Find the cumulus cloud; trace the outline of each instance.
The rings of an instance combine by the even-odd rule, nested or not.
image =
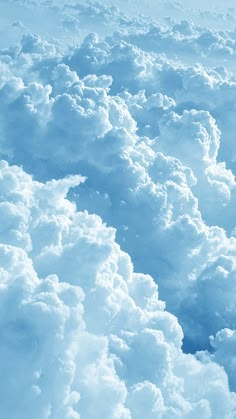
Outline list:
[[[167,301],[169,309],[179,316],[192,348],[202,348],[206,343],[209,335],[216,333],[213,320],[204,327],[198,317],[199,328],[203,327],[202,336],[192,328],[192,322],[186,313],[185,302],[189,293],[197,294],[201,302],[204,294],[197,285],[210,260],[216,260],[220,254],[227,254],[231,242],[219,228],[208,227],[203,220],[212,225],[217,224],[230,230],[234,228],[233,208],[235,183],[233,174],[224,164],[217,161],[221,136],[215,120],[207,110],[186,110],[180,113],[178,107],[179,96],[173,89],[168,91],[174,98],[157,90],[167,86],[167,80],[175,74],[178,79],[173,78],[173,87],[180,79],[182,87],[186,73],[189,79],[195,74],[191,68],[184,69],[183,75],[178,68],[172,67],[162,58],[159,63],[156,58],[125,42],[100,41],[96,34],[92,34],[86,38],[81,46],[65,57],[59,55],[46,43],[38,37],[26,38],[31,50],[20,49],[18,56],[25,64],[21,77],[15,75],[14,62],[10,61],[6,75],[2,82],[2,111],[4,116],[2,127],[2,155],[11,161],[21,163],[39,179],[81,172],[89,179],[72,194],[79,208],[99,214],[108,224],[117,227],[117,239],[125,251],[131,253],[136,269],[152,274],[159,285],[161,294]],[[51,248],[47,260],[54,260],[55,269],[59,264],[56,251]],[[45,72],[45,54],[51,54],[50,64]],[[132,71],[129,75],[120,69],[124,67],[124,59]],[[153,85],[154,75],[159,75],[157,87]],[[213,304],[211,314],[213,319],[217,314]],[[223,326],[232,327],[232,323],[229,319]],[[43,275],[49,274],[42,262]],[[28,78],[32,72],[38,81]],[[64,261],[68,253],[59,253]],[[18,132],[13,128],[16,123],[19,127]],[[20,147],[17,138],[21,135]],[[223,219],[222,213],[229,215]],[[40,267],[40,255],[37,261]]]
[[[235,330],[227,329],[229,328],[225,328],[216,333],[215,337],[211,336],[210,339],[211,344],[214,350],[214,358],[219,364],[223,365],[228,374],[229,380],[231,387],[235,391],[236,386],[235,377],[235,347],[236,343],[235,336]]]
[[[235,414],[235,394],[228,389],[235,390],[234,370],[235,312],[234,293],[236,249],[234,209],[235,205],[234,144],[233,140],[235,81],[231,68],[235,47],[234,34],[200,27],[189,21],[175,22],[169,19],[164,27],[144,18],[132,19],[116,10],[99,4],[59,6],[67,28],[87,20],[96,27],[109,20],[123,29],[105,38],[91,32],[81,44],[64,47],[56,41],[45,40],[38,35],[25,34],[19,46],[2,51],[0,57],[0,155],[3,160],[0,167],[0,214],[1,272],[3,280],[2,325],[3,334],[2,359],[8,356],[5,369],[17,371],[15,381],[9,372],[2,416],[16,417],[63,418],[141,418],[145,415],[151,418],[233,418]],[[216,50],[225,61],[226,66],[215,66]],[[16,399],[19,386],[23,389],[24,397]],[[8,396],[11,388],[16,402],[14,406]],[[201,64],[193,65],[198,54]]]
[[[1,202],[16,205],[26,217],[24,231],[20,219],[15,220],[14,230],[30,238],[31,247],[22,249],[14,236],[10,244],[4,244],[4,235],[1,234],[0,256],[1,264],[1,356],[5,379],[3,393],[4,397],[0,409],[2,417],[79,418],[109,417],[116,418],[141,418],[145,411],[150,417],[205,417],[233,417],[236,402],[235,395],[229,391],[226,373],[213,361],[203,362],[191,355],[186,355],[181,351],[182,330],[176,318],[165,310],[165,305],[158,297],[158,287],[149,275],[134,273],[130,257],[122,251],[116,242],[114,229],[106,227],[98,216],[76,211],[75,205],[65,198],[69,188],[84,180],[78,176],[45,183],[36,182],[20,168],[1,161]],[[227,403],[224,409],[220,403],[221,398]],[[205,383],[202,387],[203,376]]]

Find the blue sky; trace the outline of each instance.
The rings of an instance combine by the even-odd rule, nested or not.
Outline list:
[[[235,223],[236,181],[235,113],[236,109],[236,12],[233,2],[144,2],[138,7],[133,1],[91,2],[57,0],[43,2],[0,1],[0,261],[1,338],[0,357],[2,376],[0,417],[10,419],[144,419],[234,419],[236,415],[235,351],[236,347],[236,227]]]

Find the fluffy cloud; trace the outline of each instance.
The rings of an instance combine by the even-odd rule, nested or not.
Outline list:
[[[78,207],[99,214],[107,223],[117,228],[117,240],[131,256],[137,269],[151,274],[159,284],[161,294],[167,301],[169,309],[179,316],[186,333],[186,342],[191,341],[190,348],[201,348],[207,345],[208,336],[217,332],[214,325],[217,311],[213,304],[207,327],[201,324],[200,316],[195,318],[202,335],[193,328],[185,304],[188,295],[196,293],[200,302],[204,297],[204,291],[198,286],[202,273],[208,266],[210,260],[214,261],[222,254],[227,254],[232,245],[222,230],[208,226],[203,222],[202,217],[211,225],[218,224],[230,231],[234,228],[233,208],[235,183],[233,175],[217,158],[220,145],[220,132],[214,119],[208,111],[187,110],[178,114],[178,94],[174,95],[175,99],[156,90],[166,85],[171,67],[163,60],[158,63],[156,58],[129,44],[119,41],[114,46],[108,42],[100,42],[96,35],[92,34],[68,57],[53,56],[53,50],[37,38],[30,39],[31,51],[25,52],[21,47],[18,59],[23,60],[22,76],[16,78],[14,64],[10,61],[9,72],[2,81],[2,155],[12,161],[20,163],[40,179],[80,172],[88,178],[87,182],[73,193]],[[63,260],[67,260],[67,252],[51,249],[46,260],[53,262],[57,273],[57,252]],[[37,265],[44,275],[48,275],[47,263],[38,254]],[[171,73],[183,78],[195,74],[186,68],[181,76],[180,70],[172,67]],[[43,232],[45,241],[49,230],[54,237],[54,221],[49,227],[38,226]],[[50,65],[45,73],[45,54],[52,54]],[[123,71],[125,59],[131,70],[129,75]],[[232,319],[228,318],[227,322],[219,327],[232,327]],[[153,84],[154,76],[159,74],[159,81],[155,89]],[[31,72],[39,80],[28,79]],[[19,127],[18,132],[14,128],[16,123]],[[122,91],[127,84],[130,89]],[[19,134],[22,138],[19,147]]]
[[[1,202],[18,207],[25,216],[24,230],[20,217],[15,219],[14,230],[30,238],[31,247],[21,249],[17,240],[13,236],[10,244],[4,244],[5,235],[1,234],[0,254],[2,283],[0,291],[1,305],[1,361],[5,378],[2,403],[0,409],[2,417],[79,418],[105,417],[114,418],[141,418],[145,411],[149,418],[192,417],[233,417],[236,402],[235,395],[229,392],[227,378],[222,368],[209,359],[207,363],[199,360],[192,355],[186,355],[181,351],[182,331],[175,317],[164,310],[164,303],[158,299],[158,289],[151,276],[134,273],[130,257],[122,251],[116,242],[114,229],[106,227],[98,216],[76,211],[75,205],[65,198],[69,188],[84,180],[78,176],[45,183],[36,182],[20,168],[1,162]],[[225,406],[219,403],[222,398],[225,402]]]
[[[236,385],[235,378],[235,347],[236,343],[235,336],[235,330],[225,328],[221,330],[217,333],[215,337],[211,336],[210,339],[211,344],[214,350],[214,355],[213,359],[215,359],[219,364],[223,365],[228,375],[230,384],[232,388],[235,392]]]
[[[2,358],[7,357],[7,347],[12,347],[5,367],[17,371],[14,383],[9,375],[2,415],[14,418],[16,414],[7,392],[11,387],[15,399],[20,385],[26,395],[17,401],[18,417],[75,417],[140,418],[144,416],[166,418],[233,418],[235,414],[235,395],[229,392],[228,381],[235,391],[234,368],[235,312],[234,293],[236,249],[234,210],[235,206],[234,145],[233,141],[235,80],[230,70],[235,50],[234,33],[206,30],[188,21],[178,23],[171,21],[164,27],[141,18],[136,21],[125,16],[123,30],[103,39],[93,32],[79,45],[64,47],[55,41],[45,41],[38,35],[24,35],[20,45],[1,52],[0,58],[1,73],[0,86],[0,155],[10,163],[1,162],[0,189],[0,214],[1,272],[3,279],[3,312],[11,304],[11,315],[3,314],[2,327],[3,333]],[[72,9],[79,20],[101,21],[106,9],[98,5],[70,7],[59,7],[68,20]],[[122,27],[122,19],[117,9],[107,9],[106,19]],[[213,65],[216,49],[226,61],[226,67],[204,68]],[[181,349],[183,338],[185,352],[203,350],[195,355],[185,355]],[[202,64],[192,65],[199,53]],[[158,289],[167,306],[158,299]],[[135,270],[146,274],[134,274],[131,259]]]
[[[220,142],[220,132],[215,121],[207,111],[200,111],[192,110],[190,111],[184,111],[181,116],[174,112],[162,118],[159,123],[160,129],[160,135],[157,141],[157,149],[168,154],[180,159],[180,161],[192,169],[197,179],[197,183],[193,188],[193,192],[197,196],[202,215],[209,224],[222,225],[229,231],[234,228],[234,223],[231,212],[234,205],[235,197],[235,179],[233,173],[225,168],[225,163],[218,163],[217,159]],[[225,220],[222,220],[222,211],[227,214]]]

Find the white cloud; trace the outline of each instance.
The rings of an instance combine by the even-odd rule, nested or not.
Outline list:
[[[235,392],[236,385],[235,378],[235,359],[236,337],[235,330],[225,328],[221,330],[217,333],[215,337],[211,336],[210,339],[211,344],[214,350],[214,355],[213,359],[220,364],[223,365],[228,375],[230,384],[232,388]]]
[[[6,203],[15,203],[25,215],[27,220],[27,231],[22,232],[21,219],[16,220],[15,229],[31,236],[32,249],[21,250],[16,239],[10,244],[1,244],[0,251],[2,285],[0,289],[1,307],[1,341],[0,350],[5,379],[3,392],[4,396],[0,409],[2,417],[79,418],[107,417],[118,418],[141,418],[146,408],[148,417],[205,417],[232,417],[236,402],[234,394],[229,392],[226,374],[218,365],[209,360],[208,364],[197,360],[193,355],[186,355],[181,351],[182,331],[175,317],[164,310],[164,304],[158,298],[158,289],[151,276],[134,273],[130,258],[116,243],[114,230],[105,226],[98,216],[76,211],[75,206],[65,198],[69,188],[82,180],[79,176],[43,184],[35,181],[16,166],[11,167],[2,161],[1,168],[1,199]],[[218,403],[222,397],[226,403],[224,409]],[[187,385],[191,371],[191,386]],[[202,386],[202,376],[207,384]],[[218,385],[214,385],[216,376]]]
[[[151,57],[131,45],[120,43],[115,47],[101,41],[93,34],[86,39],[80,49],[75,52],[68,64],[58,63],[58,57],[52,58],[47,72],[40,81],[43,58],[33,54],[20,54],[21,59],[27,55],[26,67],[21,79],[14,76],[15,70],[10,66],[13,76],[7,75],[7,80],[3,82],[2,94],[3,98],[2,153],[11,160],[22,164],[42,179],[79,171],[88,177],[88,181],[74,193],[79,208],[100,214],[108,224],[117,227],[117,239],[124,249],[130,253],[137,269],[152,274],[159,283],[161,294],[167,300],[169,309],[179,316],[193,347],[200,347],[206,344],[207,335],[216,333],[213,319],[201,335],[189,330],[192,326],[191,319],[186,315],[185,302],[189,293],[195,293],[201,272],[207,268],[209,260],[217,259],[221,253],[227,254],[230,244],[223,231],[215,228],[208,228],[202,220],[202,215],[208,223],[226,226],[231,230],[234,226],[233,210],[235,181],[232,173],[216,161],[220,143],[220,133],[215,121],[208,111],[187,110],[180,114],[176,113],[176,101],[169,96],[154,89],[153,78],[157,70],[161,76],[158,89],[163,81],[163,75],[178,72],[174,67],[167,66],[166,62],[159,64]],[[72,248],[61,248],[58,243],[57,225],[62,221],[55,219],[48,221],[45,214],[35,228],[42,235],[41,240],[33,231],[31,236],[38,253],[35,263],[43,276],[55,272],[59,274],[61,260],[65,267]],[[109,75],[111,71],[117,83],[116,89],[124,82],[130,85],[130,76],[118,71],[124,59],[132,64],[133,70],[131,90],[117,95],[112,94],[113,78]],[[91,57],[95,60],[93,65],[98,75],[87,75],[82,79],[67,64],[76,66],[83,57]],[[33,69],[39,81],[28,80]],[[51,233],[55,246],[46,248]],[[202,301],[204,293],[198,290],[198,298]],[[233,327],[230,319],[226,324],[221,326]],[[84,66],[83,69],[90,72],[93,68]],[[223,213],[228,213],[227,219],[222,218]],[[196,74],[190,69],[185,69],[190,74]],[[38,42],[44,51],[43,41]],[[16,123],[19,127],[17,133],[14,127]],[[71,277],[72,272],[63,272]],[[212,308],[212,317],[217,315]],[[78,252],[76,243],[74,253]],[[19,148],[19,134],[21,139]]]
[[[234,300],[235,254],[235,179],[234,174],[235,146],[233,142],[235,79],[231,71],[234,58],[235,36],[232,32],[204,29],[189,21],[175,22],[168,20],[166,26],[155,24],[144,18],[130,19],[117,10],[96,5],[77,6],[73,8],[61,6],[56,8],[58,15],[69,20],[72,12],[78,13],[80,22],[88,19],[101,29],[105,21],[122,29],[105,39],[92,32],[80,46],[60,45],[58,41],[44,40],[38,35],[25,34],[19,46],[1,52],[0,105],[0,156],[17,166],[2,162],[0,168],[0,227],[2,291],[3,364],[11,371],[16,370],[14,383],[9,373],[2,416],[17,417],[8,394],[12,391],[15,399],[21,386],[25,396],[17,399],[18,417],[105,418],[179,417],[184,418],[233,418],[235,414],[235,394],[229,393],[226,370],[231,388],[235,390],[234,361],[235,304]],[[225,67],[204,68],[215,64],[216,52],[224,61]],[[183,334],[185,351],[203,350],[197,356],[184,354],[181,349]],[[201,64],[192,65],[199,53]],[[167,306],[158,297],[158,289]],[[146,274],[133,273],[134,268]],[[34,181],[24,170],[33,174]]]

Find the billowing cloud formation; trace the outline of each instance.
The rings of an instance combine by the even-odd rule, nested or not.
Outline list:
[[[215,321],[219,309],[223,320],[220,327],[233,327],[234,321],[231,316],[225,316],[223,307],[211,305],[211,314],[206,325],[203,320],[209,310],[203,303],[206,294],[199,285],[204,271],[222,255],[235,257],[235,238],[228,239],[223,230],[215,227],[209,227],[203,222],[202,217],[211,225],[220,225],[231,231],[234,227],[235,183],[233,173],[217,160],[220,144],[220,133],[215,120],[208,111],[192,110],[179,111],[179,97],[175,88],[175,77],[183,83],[188,71],[196,71],[186,67],[184,74],[157,57],[149,56],[135,46],[119,41],[114,45],[101,41],[93,34],[86,38],[81,47],[68,57],[57,55],[54,49],[38,37],[24,37],[17,60],[24,60],[26,68],[20,79],[15,76],[14,63],[9,59],[9,75],[5,76],[1,92],[4,121],[2,125],[2,155],[23,165],[40,179],[46,179],[53,175],[82,172],[89,180],[75,192],[74,200],[78,196],[78,207],[100,215],[108,224],[117,227],[117,238],[122,247],[131,254],[137,269],[152,274],[159,285],[161,293],[171,311],[179,315],[191,348],[206,348],[209,336],[218,332]],[[190,295],[196,297],[203,312],[192,319],[193,308],[184,302]],[[39,82],[28,80],[29,74],[34,71]],[[168,95],[157,90],[162,90],[168,85]],[[171,91],[168,79],[174,83]],[[198,323],[197,328],[192,326],[193,321]],[[19,147],[18,136],[23,138]],[[129,74],[121,68],[130,69]],[[158,85],[154,86],[154,76]],[[15,130],[16,123],[20,128]],[[83,78],[78,75],[82,72]]]
[[[35,417],[134,418],[152,417],[217,418],[235,418],[235,394],[229,392],[227,384],[235,392],[235,303],[234,299],[236,255],[235,220],[235,145],[233,141],[235,86],[232,64],[235,59],[235,36],[234,32],[208,30],[187,21],[177,23],[168,19],[164,27],[144,18],[132,19],[113,8],[77,4],[57,7],[64,17],[63,24],[66,30],[78,30],[79,23],[90,19],[101,28],[106,20],[120,26],[120,31],[106,38],[91,33],[78,45],[65,48],[56,41],[44,40],[39,35],[25,34],[17,47],[0,52],[0,157],[8,161],[1,164],[0,217],[1,268],[4,297],[1,310],[11,307],[11,314],[3,317],[3,358],[12,347],[6,367],[19,371],[14,382],[10,373],[6,391],[16,394],[20,385],[26,397],[20,398],[14,407],[6,393],[3,417],[9,412],[14,419],[16,406],[22,417]],[[224,59],[225,67],[217,65],[216,56]],[[158,290],[167,307],[158,298]],[[29,374],[22,374],[28,368]]]
[[[8,206],[11,213],[6,229],[1,231],[0,259],[1,279],[1,362],[5,378],[0,411],[2,417],[77,418],[142,418],[145,413],[151,418],[188,418],[233,417],[236,406],[235,394],[229,392],[227,378],[223,369],[211,360],[203,361],[192,355],[186,355],[181,351],[182,331],[175,317],[166,311],[164,303],[159,300],[157,286],[149,275],[134,273],[130,257],[122,251],[115,241],[115,230],[105,226],[98,216],[76,211],[75,205],[65,198],[69,188],[84,180],[78,176],[41,183],[35,181],[16,165],[12,167],[2,160],[0,170],[1,209]]]

